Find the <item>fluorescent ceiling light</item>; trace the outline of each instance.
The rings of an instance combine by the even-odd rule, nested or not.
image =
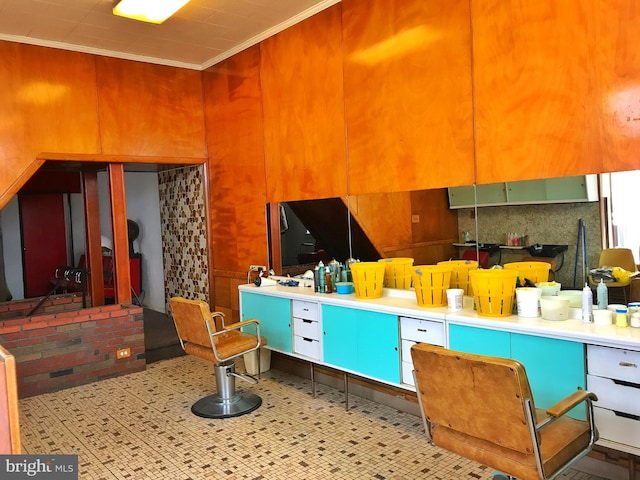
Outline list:
[[[145,22],[161,24],[191,0],[121,0],[113,9],[113,14]]]

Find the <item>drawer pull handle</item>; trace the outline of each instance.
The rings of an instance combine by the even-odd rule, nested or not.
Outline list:
[[[612,379],[612,380],[614,384],[624,386],[638,389],[639,387],[640,389],[640,385],[636,384],[632,382],[624,381],[625,380]]]
[[[302,337],[303,340],[307,342],[313,342],[313,340],[308,338]]]
[[[634,420],[639,421],[640,421],[640,417],[639,415],[635,415],[623,412],[615,411],[614,409],[613,413],[617,416]]]
[[[427,333],[427,329],[419,328],[418,327],[417,331],[425,333]]]
[[[630,367],[637,368],[637,364],[626,362],[619,362],[619,365],[622,367]]]
[[[303,308],[303,311],[307,312],[310,310],[307,308]]]
[[[302,319],[303,323],[313,323],[312,320]]]

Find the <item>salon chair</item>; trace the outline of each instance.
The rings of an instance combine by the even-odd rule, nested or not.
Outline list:
[[[524,366],[516,360],[463,353],[427,344],[415,344],[411,350],[418,398],[427,434],[432,444],[496,470],[493,479],[518,478],[524,480],[556,478],[571,465],[589,452],[598,437],[594,422],[592,401],[597,400],[596,394],[580,389],[546,410],[536,409]],[[566,415],[572,408],[581,405],[586,408],[586,420],[579,420]]]
[[[607,267],[619,267],[632,274],[638,271],[632,249],[617,247],[603,249],[599,257],[598,268]],[[631,287],[632,277],[625,281],[604,281],[609,289],[618,289],[622,291],[624,304],[628,303],[631,299]],[[589,276],[589,283],[592,288],[597,288],[599,281],[591,273]],[[615,292],[615,290],[610,290],[609,295]]]
[[[258,408],[262,402],[260,397],[251,393],[236,393],[235,384],[236,378],[255,385],[259,382],[255,377],[246,373],[235,373],[235,358],[253,351],[257,351],[258,359],[258,372],[260,372],[260,346],[266,345],[266,339],[260,336],[259,320],[252,319],[225,326],[225,316],[220,312],[211,312],[206,301],[190,300],[180,297],[174,297],[169,300],[175,326],[182,346],[186,353],[202,358],[213,363],[216,383],[217,393],[205,397],[197,401],[191,409],[195,415],[207,418],[223,418],[239,416],[250,412]]]

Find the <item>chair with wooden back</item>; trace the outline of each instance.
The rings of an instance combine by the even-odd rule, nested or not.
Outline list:
[[[426,344],[416,344],[411,349],[418,397],[427,433],[435,445],[504,473],[510,478],[516,477],[525,480],[554,478],[576,461],[588,453],[597,439],[597,431],[594,424],[592,401],[597,400],[595,394],[579,389],[547,410],[536,409],[524,366],[516,360],[463,353]],[[580,404],[586,406],[586,420],[578,420],[565,414]],[[506,478],[502,473],[496,473],[494,478]]]
[[[174,297],[169,300],[173,318],[182,347],[186,353],[213,362],[217,389],[217,393],[205,397],[197,401],[191,409],[194,414],[206,418],[222,418],[238,416],[253,411],[263,403],[260,397],[248,392],[242,394],[236,393],[235,384],[236,378],[255,384],[259,381],[248,373],[235,373],[235,358],[250,352],[257,351],[258,357],[258,372],[260,372],[260,364],[259,347],[266,345],[266,339],[260,336],[259,320],[253,319],[227,325],[221,312],[211,312],[206,301],[190,300],[180,297]]]

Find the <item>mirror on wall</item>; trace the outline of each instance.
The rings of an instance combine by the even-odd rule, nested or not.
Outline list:
[[[608,175],[574,177],[503,183],[498,190],[508,191],[509,200],[451,208],[451,191],[470,187],[356,196],[350,198],[353,234],[357,227],[370,243],[369,250],[353,249],[353,258],[373,260],[390,257],[414,257],[417,264],[430,264],[453,258],[461,258],[466,248],[453,245],[460,243],[460,231],[470,231],[473,240],[483,243],[506,245],[509,232],[527,240],[529,245],[537,244],[567,246],[565,250],[556,255],[556,279],[566,288],[580,287],[583,267],[596,268],[603,244],[628,246],[638,255],[640,232],[633,233],[634,220],[624,213],[632,203],[621,192],[634,190],[625,187],[618,179],[631,178],[630,172],[612,174],[613,184],[603,189],[600,181],[611,182]],[[321,255],[343,261],[350,256],[348,234],[346,199],[335,198],[286,203],[277,213],[278,220],[277,241],[269,243],[271,248],[277,245],[279,262],[283,274],[306,270],[306,266],[322,259]],[[532,255],[527,249],[501,249],[491,256],[490,265],[519,261]],[[579,219],[586,225],[586,263],[582,247],[578,248],[577,236]],[[305,207],[315,226],[310,228],[298,220],[295,211],[299,205]],[[617,205],[617,217],[606,210]],[[333,202],[339,204],[341,211],[330,207]],[[285,223],[281,222],[280,211],[284,211]],[[584,183],[584,196],[577,197],[582,188]],[[640,184],[638,177],[634,177],[635,185]],[[335,226],[342,228],[342,233],[336,231]]]
[[[327,198],[322,199],[287,202],[268,206],[268,226],[270,233],[270,264],[277,273],[280,266],[280,274],[289,274],[294,275],[303,272],[321,261],[326,264],[333,259],[343,262],[352,257],[365,261],[376,260],[381,256],[367,235],[350,213],[344,200],[340,198]],[[279,256],[280,262],[275,261]]]

